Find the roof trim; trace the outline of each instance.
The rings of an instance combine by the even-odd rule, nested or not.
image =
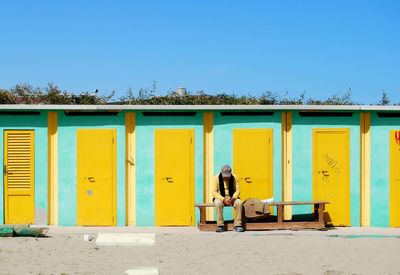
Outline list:
[[[0,105],[0,110],[5,110],[9,111],[16,110],[58,110],[65,111],[69,110],[92,111],[100,110],[103,111],[109,110],[120,111],[130,111],[153,110],[157,111],[172,110],[185,110],[196,111],[219,110],[273,110],[290,111],[339,111],[400,111],[400,106],[361,105],[39,105],[17,104],[6,104],[4,105]]]

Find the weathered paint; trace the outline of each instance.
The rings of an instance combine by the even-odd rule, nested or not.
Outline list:
[[[204,132],[203,130],[204,148],[204,180],[203,178],[204,186],[204,201],[208,203],[212,202],[213,177],[214,169],[214,133],[213,135],[214,113],[212,112],[204,112],[203,117],[203,126]],[[214,220],[214,212],[212,208],[207,207],[206,212],[206,220]]]
[[[42,112],[38,115],[0,115],[0,130],[1,140],[4,141],[4,130],[23,130],[32,129],[35,133],[35,160],[34,158],[35,168],[34,184],[35,186],[35,223],[40,224],[47,224],[47,211],[48,207],[47,196],[47,159],[48,161],[47,152],[47,112]],[[0,222],[4,224],[4,177],[2,176],[0,180]],[[2,144],[0,147],[0,155],[4,156],[4,148]],[[0,166],[4,167],[4,160],[1,156],[0,161]]]
[[[267,115],[263,116],[222,116],[220,112],[214,112],[214,175],[220,172],[220,169],[223,165],[228,164],[233,165],[233,129],[246,128],[252,129],[261,128],[271,128],[273,131],[273,185],[274,199],[279,202],[282,198],[281,174],[281,159],[282,155],[281,138],[281,112],[276,112],[270,116]],[[224,210],[224,219],[232,219],[232,211],[226,207]]]
[[[136,225],[136,210],[135,212],[136,204],[136,113],[127,112],[125,116],[125,133],[126,152],[125,169],[126,181],[125,185],[126,195],[126,225]]]
[[[370,158],[371,154],[370,139],[370,113],[360,113],[360,142],[361,150],[360,163],[361,190],[360,194],[361,208],[361,226],[370,226],[370,164],[371,160]]]
[[[59,205],[59,225],[70,226],[77,224],[77,164],[76,147],[77,149],[76,133],[77,129],[87,129],[100,128],[116,129],[117,133],[117,166],[117,192],[116,196],[117,206],[117,226],[121,226],[125,225],[125,169],[125,113],[119,113],[115,116],[66,116],[63,111],[58,113],[59,120],[58,137],[58,144],[59,150],[58,161],[59,165],[58,182],[59,191],[58,195]]]
[[[48,223],[52,225],[58,225],[58,156],[58,134],[57,130],[58,126],[57,112],[48,112]]]
[[[371,113],[371,173],[370,185],[371,199],[370,197],[371,205],[371,226],[380,227],[386,227],[390,226],[390,210],[389,206],[390,194],[390,166],[389,162],[390,158],[389,143],[389,138],[390,130],[395,130],[400,129],[400,118],[391,117],[383,118],[378,117],[376,112]]]
[[[284,201],[292,201],[292,112],[282,112],[282,194]],[[284,209],[284,219],[289,221],[292,217],[292,206],[286,206]]]
[[[293,126],[292,124],[293,138],[293,200],[298,201],[308,201],[312,200],[312,147],[312,129],[317,128],[346,128],[350,129],[350,207],[351,211],[350,216],[350,224],[353,226],[359,226],[360,224],[360,145],[360,131],[359,123],[360,117],[359,113],[354,112],[351,117],[300,117],[299,112],[293,112]],[[293,214],[301,214],[310,213],[312,207],[308,206],[299,206],[293,209]]]
[[[137,154],[136,162],[137,164],[136,169],[138,172],[136,176],[136,225],[141,226],[153,226],[155,218],[155,196],[154,167],[154,159],[155,155],[154,146],[154,133],[155,129],[194,129],[195,133],[194,138],[195,142],[194,146],[195,178],[194,188],[195,192],[195,202],[203,202],[203,112],[197,112],[195,116],[144,116],[142,112],[137,112],[136,116]],[[199,213],[195,212],[197,222],[199,219]]]

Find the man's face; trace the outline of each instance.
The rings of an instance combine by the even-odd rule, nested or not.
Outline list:
[[[226,181],[230,179],[230,176],[225,177],[224,175],[223,179]]]

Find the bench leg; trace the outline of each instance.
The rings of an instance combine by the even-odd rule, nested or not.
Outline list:
[[[319,221],[320,222],[324,222],[324,218],[323,214],[324,212],[324,208],[325,204],[321,203],[317,203],[319,204],[314,204],[314,219]]]
[[[313,216],[314,220],[319,220],[319,204],[314,204],[314,211],[313,215],[314,214]]]
[[[205,224],[206,222],[206,211],[205,207],[201,207],[200,210],[200,224]]]
[[[318,221],[320,222],[324,222],[324,212],[325,204],[319,204],[318,209]]]
[[[277,219],[278,223],[282,223],[283,221],[283,205],[278,205],[277,208]]]

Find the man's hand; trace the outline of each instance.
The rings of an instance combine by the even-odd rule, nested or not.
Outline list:
[[[235,199],[232,197],[228,197],[224,198],[224,202],[223,200],[224,205],[229,206],[233,206],[234,202]]]
[[[223,202],[225,206],[229,206],[233,204],[230,203],[231,198],[229,197],[230,198],[226,197],[225,197],[223,201]]]

